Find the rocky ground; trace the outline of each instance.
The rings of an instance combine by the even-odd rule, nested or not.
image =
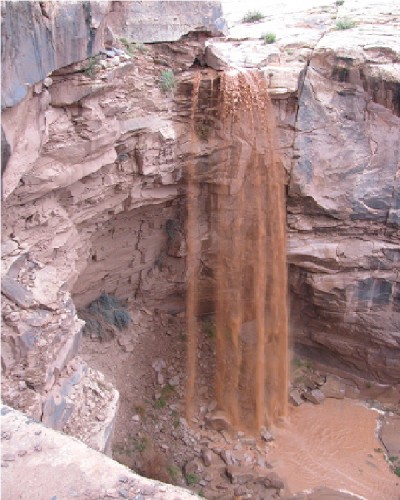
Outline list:
[[[132,324],[113,338],[101,342],[96,338],[84,337],[80,354],[89,365],[102,371],[120,392],[120,404],[113,443],[113,458],[147,477],[186,487],[202,496],[212,499],[240,498],[244,499],[287,498],[294,492],[289,489],[284,475],[278,475],[268,456],[277,457],[274,451],[279,444],[274,439],[274,432],[264,431],[258,437],[231,430],[227,421],[216,409],[213,390],[215,330],[212,317],[204,317],[200,323],[199,349],[198,404],[196,416],[189,423],[185,418],[185,350],[186,340],[183,304],[176,303],[165,310],[153,311],[138,305],[131,309]],[[292,387],[290,394],[291,407],[321,405],[327,397],[332,401],[359,395],[386,394],[383,389],[366,382],[360,390],[355,382],[317,370],[312,362],[296,357],[293,362]],[[386,404],[369,399],[370,405],[379,407],[385,435],[391,436],[382,448],[381,456],[375,454],[379,465],[384,467],[389,475],[389,467],[396,468],[396,462],[388,459],[395,457],[395,437],[400,410],[396,399],[386,397]],[[391,463],[387,466],[380,462],[384,453],[387,449],[386,458]],[[321,418],[316,412],[314,426]]]

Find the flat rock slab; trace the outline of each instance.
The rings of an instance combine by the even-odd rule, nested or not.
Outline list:
[[[72,498],[89,499],[112,498],[153,498],[169,500],[186,500],[199,498],[186,490],[170,485],[163,484],[140,476],[106,456],[88,447],[81,442],[68,436],[47,428],[21,413],[4,405],[1,408],[2,447],[2,498],[27,500],[36,499],[48,499],[67,500]]]
[[[400,417],[396,416],[391,417],[385,417],[383,421],[382,426],[380,433],[380,438],[386,449],[388,453],[389,457],[398,457],[397,461],[395,461],[395,466],[400,465]]]
[[[345,382],[338,377],[332,375],[328,375],[326,382],[321,388],[321,390],[327,399],[328,398],[342,399],[345,397],[346,387]]]
[[[325,396],[322,391],[318,389],[314,389],[314,390],[304,392],[303,394],[304,398],[313,403],[314,404],[320,404],[325,400]]]

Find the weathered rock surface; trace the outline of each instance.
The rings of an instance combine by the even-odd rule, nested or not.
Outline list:
[[[213,250],[209,227],[212,187],[221,164],[230,162],[230,153],[218,126],[219,70],[228,67],[259,69],[267,79],[276,110],[281,158],[287,173],[290,280],[293,328],[296,340],[328,361],[385,382],[398,384],[400,373],[399,125],[398,90],[399,46],[395,23],[399,6],[393,5],[391,16],[384,7],[368,11],[368,19],[359,14],[359,26],[345,32],[333,30],[329,15],[316,27],[316,18],[295,35],[298,25],[269,47],[258,40],[242,42],[211,41],[205,51],[203,35],[197,34],[178,43],[156,44],[136,50],[132,56],[106,55],[89,69],[87,61],[67,65],[91,55],[106,37],[105,23],[94,21],[109,14],[117,26],[118,9],[130,9],[140,2],[128,2],[112,11],[106,1],[95,16],[92,4],[91,17],[77,11],[76,30],[82,34],[71,51],[61,44],[70,40],[67,27],[60,12],[60,45],[54,46],[69,59],[59,59],[38,46],[37,73],[26,73],[18,54],[12,63],[7,52],[4,105],[2,124],[5,139],[2,155],[8,161],[3,177],[2,277],[3,309],[2,359],[5,374],[4,397],[10,404],[40,416],[46,406],[46,417],[52,426],[66,425],[67,405],[56,411],[59,395],[50,393],[59,379],[68,380],[69,363],[75,356],[82,326],[74,307],[84,307],[104,291],[125,298],[147,300],[152,306],[164,304],[185,292],[184,173],[193,155],[202,185],[198,241],[201,245],[204,308],[212,308]],[[32,13],[32,33],[50,33],[63,4],[51,7],[22,5]],[[204,64],[217,69],[203,69],[194,142],[188,134],[193,84],[193,67]],[[238,183],[251,156],[245,131],[237,140]],[[19,5],[12,6],[3,4],[4,34],[25,10],[10,16]],[[191,14],[219,16],[217,2],[200,2]],[[162,91],[162,75],[168,68],[174,72],[175,87]],[[183,30],[213,30],[203,22],[189,22]],[[65,14],[83,6],[65,4]],[[19,381],[27,385],[18,400]],[[21,83],[38,83],[22,90]],[[174,29],[170,41],[181,35]]]
[[[106,43],[122,36],[137,42],[150,42],[175,41],[192,31],[207,31],[214,35],[222,34],[226,28],[219,1],[192,1],[188,2],[176,1],[161,1],[144,2],[133,0],[126,2],[101,2],[95,1],[83,2],[15,2],[7,1],[2,4],[2,108],[14,106],[25,98],[31,85],[45,79],[51,72],[99,53]]]
[[[389,458],[392,462],[395,468],[396,467],[400,466],[400,416],[385,416],[382,421],[381,428],[379,432],[380,438],[385,448],[387,454]]]
[[[177,147],[185,128],[173,119],[173,89],[165,93],[161,88],[160,77],[166,64],[175,68],[192,65],[202,45],[201,35],[182,44],[185,56],[175,64],[174,54],[162,46],[137,51],[133,57],[113,57],[110,64],[103,57],[88,73],[86,61],[68,66],[52,73],[51,81],[31,87],[22,102],[3,112],[2,126],[9,146],[4,152],[9,160],[3,176],[2,291],[3,297],[2,362],[3,374],[2,395],[5,402],[43,420],[48,425],[77,436],[94,448],[108,452],[118,403],[118,393],[101,380],[101,375],[79,364],[75,358],[81,338],[82,321],[77,317],[75,306],[85,306],[105,291],[123,298],[147,297],[158,305],[171,295],[175,296],[184,290],[184,273],[183,208],[179,184],[185,159]]]
[[[36,499],[52,498],[65,499],[74,497],[84,499],[117,498],[149,498],[171,500],[183,500],[198,497],[179,487],[168,485],[142,477],[118,463],[88,447],[80,441],[47,428],[15,410],[3,405],[1,409],[2,444],[2,494],[4,498]],[[21,480],[21,471],[23,471],[23,480]]]
[[[399,85],[398,70],[399,48],[395,25],[388,18],[386,26],[363,26],[343,32],[333,31],[325,35],[315,47],[301,93],[294,145],[294,163],[290,174],[288,206],[290,275],[295,331],[298,341],[326,353],[326,361],[332,360],[331,356],[343,360],[345,364],[384,381],[398,381],[400,372],[399,339],[400,324],[399,293],[399,227],[397,216],[399,199],[398,182],[400,156],[399,143],[399,116],[396,89]]]

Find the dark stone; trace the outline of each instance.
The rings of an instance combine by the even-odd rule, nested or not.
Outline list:
[[[368,278],[357,283],[358,295],[359,301],[372,301],[373,304],[378,305],[384,305],[389,303],[392,292],[392,288],[393,284],[390,282],[382,279]]]
[[[5,172],[8,161],[11,155],[11,149],[4,132],[3,127],[1,127],[1,176]]]
[[[304,398],[313,403],[314,404],[318,404],[322,403],[325,399],[325,396],[321,390],[317,389],[314,389],[310,391],[308,390],[303,393]]]
[[[267,489],[275,489],[279,490],[284,488],[284,483],[282,479],[275,473],[273,472],[269,472],[265,477],[264,484]]]
[[[2,279],[1,284],[1,291],[6,297],[17,305],[21,307],[26,309],[32,307],[35,303],[31,292],[24,288],[21,284],[14,280],[13,280],[6,276]]]
[[[248,469],[242,466],[235,466],[231,465],[226,468],[226,473],[232,484],[245,484],[254,481],[254,474],[251,469]]]

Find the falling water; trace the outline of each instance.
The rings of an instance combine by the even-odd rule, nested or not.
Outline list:
[[[216,396],[219,409],[225,411],[234,427],[254,431],[266,424],[271,425],[287,413],[288,357],[286,235],[283,168],[276,154],[274,113],[263,74],[258,72],[235,72],[222,73],[219,89],[219,132],[228,155],[207,181],[212,186],[213,206],[211,217],[211,233],[216,251],[215,283],[216,337]],[[193,407],[197,335],[198,273],[199,250],[196,246],[196,225],[198,220],[196,190],[199,181],[194,160],[188,171],[188,297],[187,304],[188,326],[188,402],[189,414]],[[195,79],[192,103],[192,133],[195,129],[195,115],[199,99],[199,78]]]

